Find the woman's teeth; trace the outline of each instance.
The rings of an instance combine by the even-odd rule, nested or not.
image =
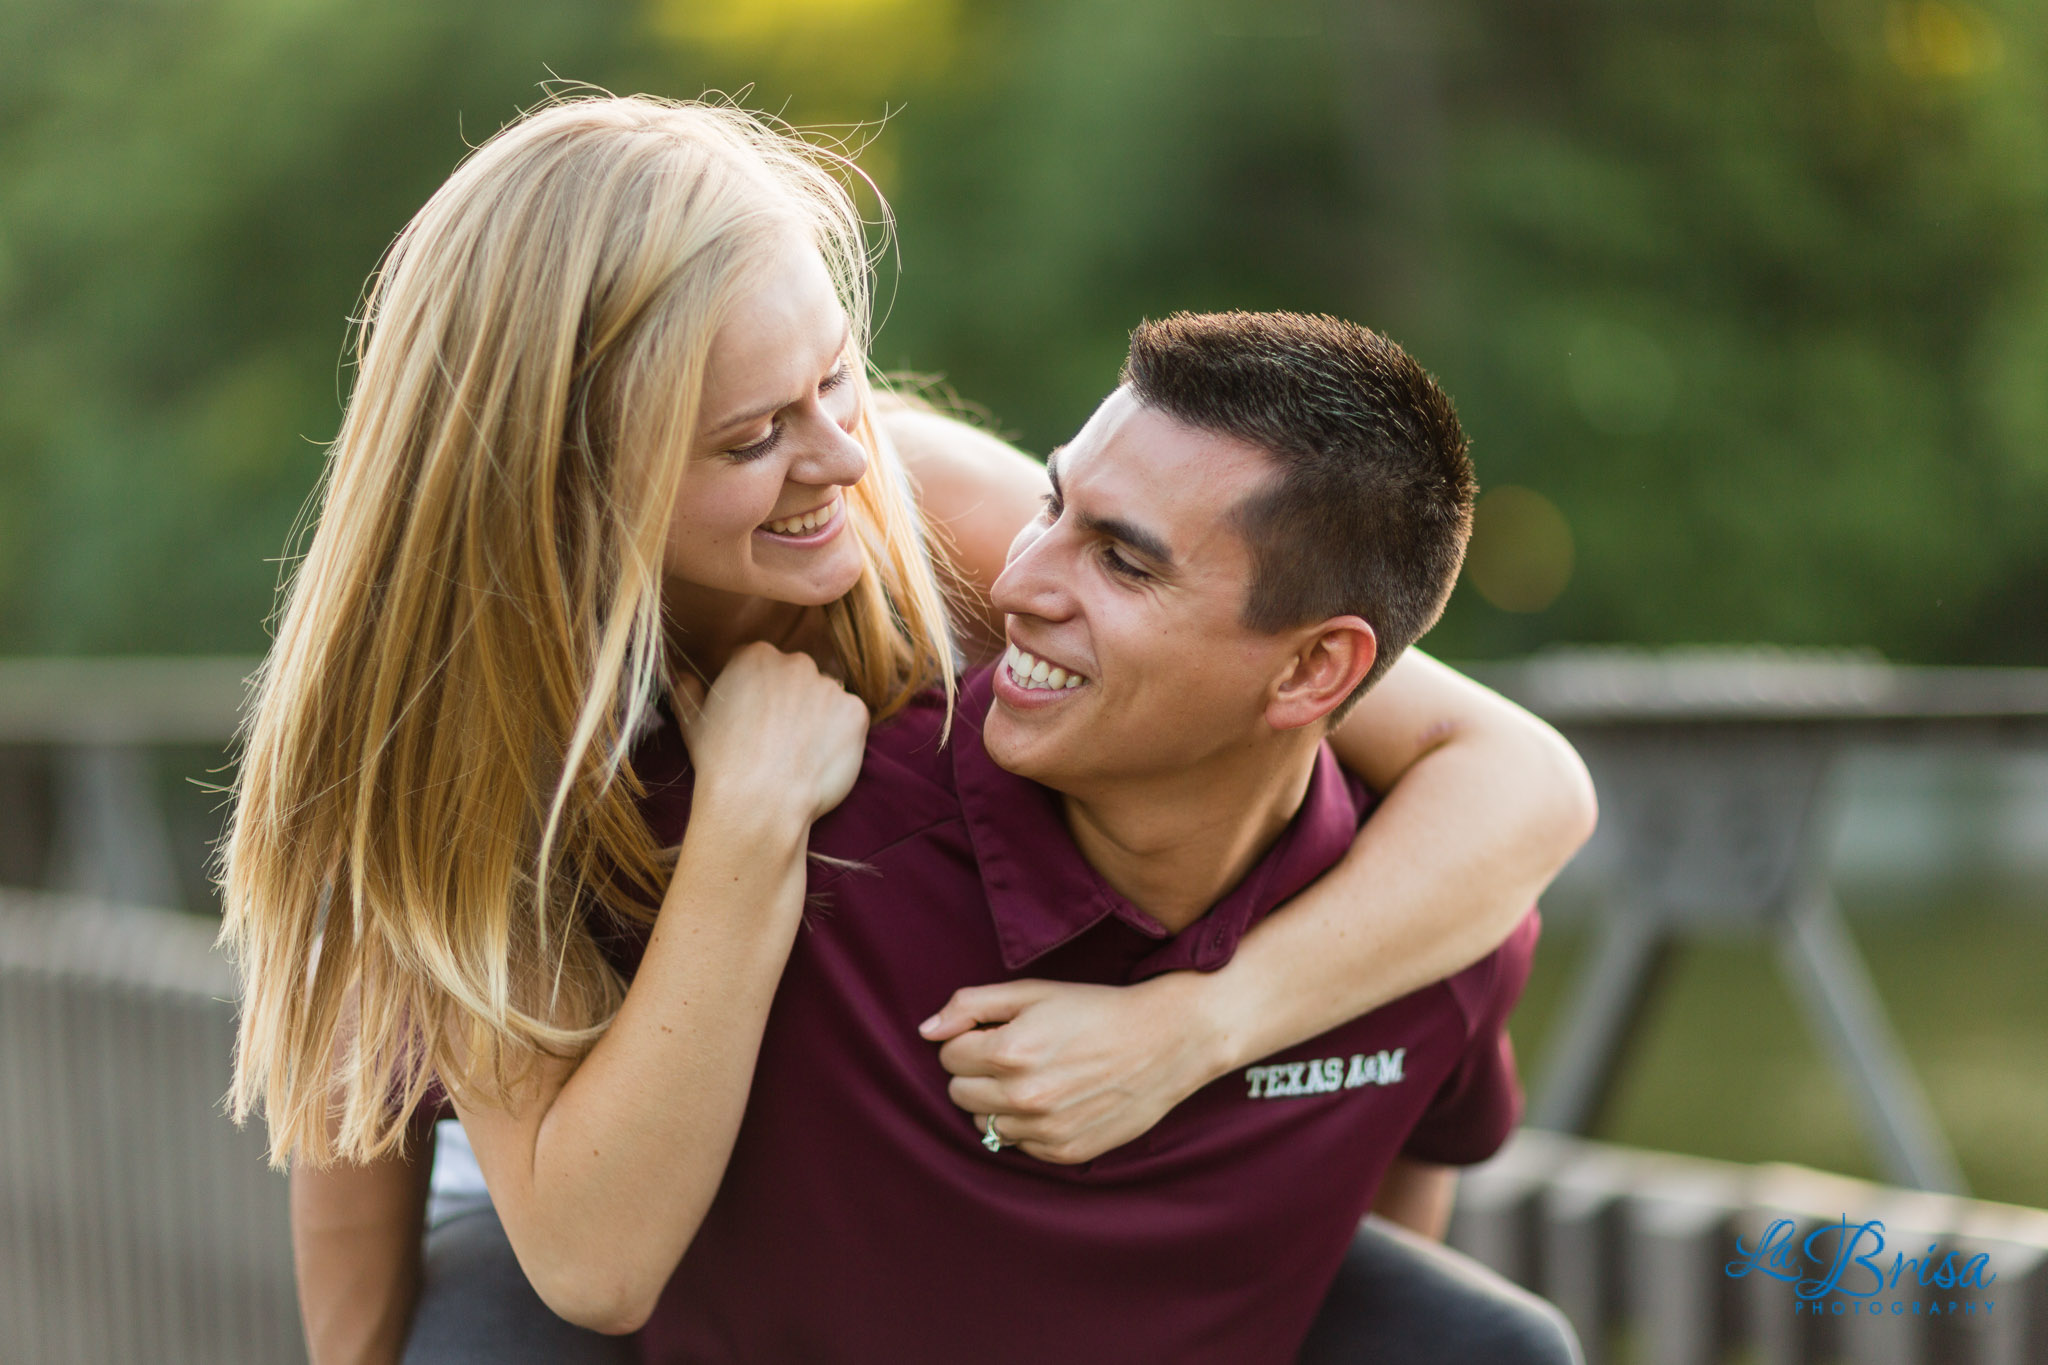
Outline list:
[[[830,521],[836,515],[839,504],[836,499],[823,507],[798,516],[766,523],[765,527],[769,532],[780,535],[800,535],[814,530]]]
[[[1071,673],[1060,667],[1052,665],[1010,644],[1005,656],[1005,666],[1012,680],[1022,687],[1034,690],[1069,690],[1081,686],[1090,680],[1077,673]]]

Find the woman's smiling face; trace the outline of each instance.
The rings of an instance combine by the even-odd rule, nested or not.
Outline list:
[[[859,538],[849,531],[843,490],[863,477],[869,455],[856,437],[860,401],[847,320],[822,257],[812,244],[793,233],[712,340],[697,430],[666,540],[665,570],[676,583],[719,593],[807,605],[830,603],[852,589],[864,566]]]

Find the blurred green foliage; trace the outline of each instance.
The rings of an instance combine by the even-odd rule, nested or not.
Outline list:
[[[258,649],[282,551],[341,410],[344,321],[382,247],[465,151],[558,76],[676,96],[723,89],[802,124],[886,123],[851,133],[900,218],[901,271],[886,267],[880,364],[943,374],[1034,450],[1063,440],[1109,386],[1132,323],[1176,308],[1288,307],[1341,313],[1386,329],[1438,372],[1461,403],[1485,483],[1532,489],[1562,513],[1569,582],[1542,610],[1505,611],[1463,588],[1432,646],[1453,656],[1514,652],[1556,639],[1871,644],[1906,659],[2048,663],[2048,13],[2019,0],[1565,0],[1535,7],[1504,0],[1131,0],[1112,6],[1073,0],[353,0],[10,0],[0,19],[0,575],[0,652]],[[1511,574],[1519,546],[1501,542],[1487,562]]]

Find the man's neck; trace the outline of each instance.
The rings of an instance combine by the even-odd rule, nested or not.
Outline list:
[[[1082,855],[1112,888],[1172,933],[1179,933],[1202,916],[1250,872],[1299,810],[1312,776],[1320,731],[1276,736],[1277,751],[1263,747],[1160,778],[1121,784],[1112,789],[1066,794],[1064,804],[1068,826]]]

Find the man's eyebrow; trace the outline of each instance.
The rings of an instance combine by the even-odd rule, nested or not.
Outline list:
[[[1139,552],[1165,569],[1174,568],[1174,558],[1163,540],[1153,533],[1120,518],[1104,517],[1083,513],[1079,517],[1082,527],[1091,533],[1120,542]]]
[[[714,426],[705,429],[708,434],[718,434],[735,427],[753,422],[780,410],[796,400],[778,400],[732,416]],[[843,358],[850,336],[850,320],[843,329],[839,344],[834,353],[835,357]]]
[[[1079,512],[1076,516],[1084,531],[1120,542],[1135,550],[1165,569],[1173,569],[1174,559],[1164,540],[1155,534],[1124,519]],[[1046,468],[1052,487],[1052,496],[1056,504],[1064,503],[1057,467],[1057,459],[1065,447],[1058,447],[1047,456]]]

